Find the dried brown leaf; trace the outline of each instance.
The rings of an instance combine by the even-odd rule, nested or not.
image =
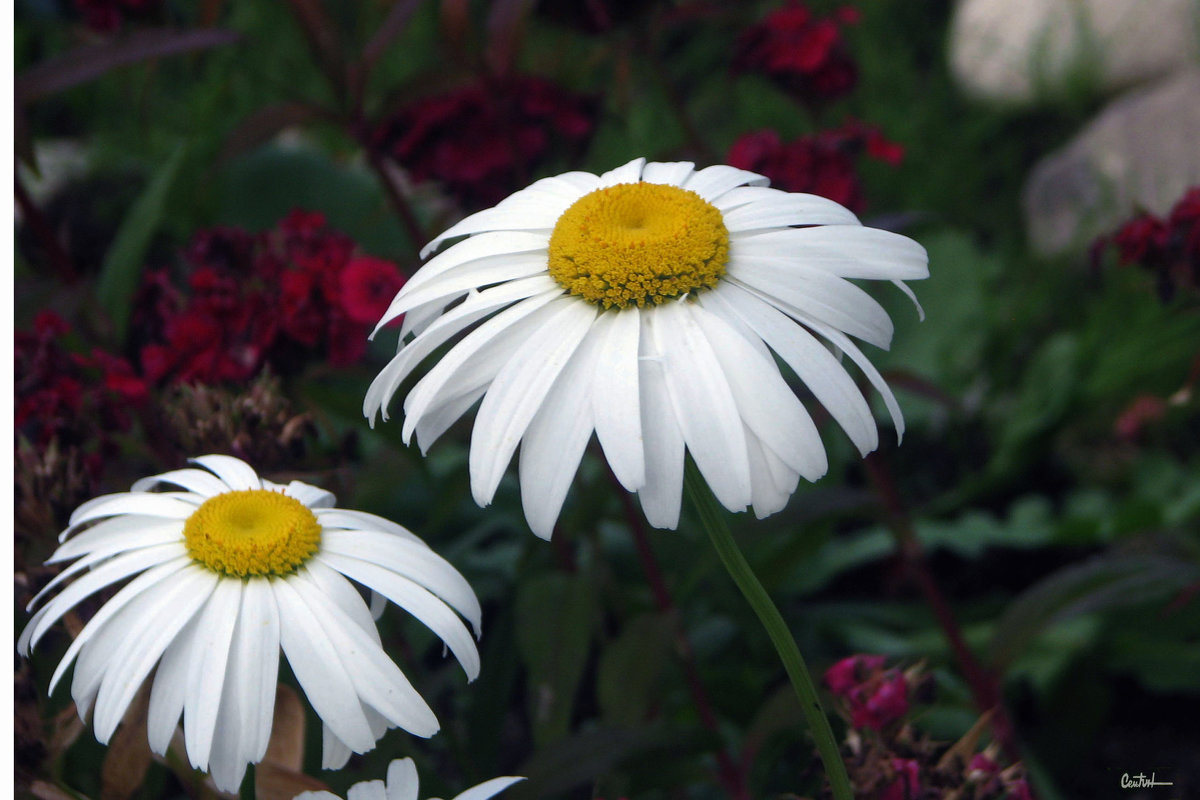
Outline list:
[[[329,787],[321,781],[298,771],[286,768],[264,761],[255,768],[255,800],[290,800],[303,791],[329,791]]]
[[[305,716],[303,707],[297,695],[290,687],[280,685],[277,691],[272,730],[266,753],[260,768],[269,764],[298,773],[302,768],[304,749],[305,727]]]
[[[141,786],[152,759],[147,737],[146,726],[149,698],[149,681],[142,686],[127,710],[120,726],[111,740],[101,768],[101,800],[126,800],[134,795]]]

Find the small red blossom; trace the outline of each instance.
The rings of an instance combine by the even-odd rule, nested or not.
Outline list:
[[[1141,394],[1134,398],[1114,422],[1114,433],[1123,440],[1136,440],[1147,425],[1163,418],[1166,414],[1167,404],[1162,398],[1147,394]]]
[[[102,33],[111,33],[116,31],[122,26],[126,15],[144,16],[160,4],[159,0],[74,0],[74,6],[86,25],[93,30]]]
[[[852,689],[860,684],[872,673],[882,668],[886,662],[886,658],[881,655],[871,655],[859,654],[839,660],[827,670],[824,677],[826,683],[834,694],[843,697],[847,696]]]
[[[893,758],[891,764],[896,775],[895,779],[887,786],[879,796],[880,800],[914,800],[919,796],[920,788],[920,763],[914,759]]]
[[[342,270],[340,276],[340,308],[352,321],[373,326],[379,321],[404,282],[404,278],[392,262],[368,256],[360,256],[352,259]]]
[[[820,106],[837,99],[850,92],[857,85],[858,71],[845,46],[840,27],[858,22],[858,12],[853,9],[840,9],[832,19],[816,19],[806,7],[794,0],[744,31],[737,44],[733,64],[735,71],[744,72],[752,71],[764,74],[806,105]]]
[[[416,181],[438,180],[467,207],[492,205],[528,181],[529,174],[559,145],[580,147],[595,128],[595,104],[592,99],[573,93],[542,78],[527,76],[513,77],[468,85],[448,93],[425,98],[400,110],[377,130],[375,146],[409,170]]]
[[[236,228],[216,228],[198,232],[184,252],[187,291],[178,290],[164,272],[150,272],[140,293],[133,323],[146,343],[140,351],[141,374],[149,383],[174,382],[214,384],[247,381],[269,365],[278,375],[292,372],[314,357],[326,357],[336,366],[362,359],[371,325],[379,319],[365,320],[366,308],[377,309],[383,300],[376,296],[397,285],[399,273],[391,263],[359,255],[352,239],[327,228],[324,214],[298,210],[289,213],[274,229],[255,235]],[[113,382],[129,390],[137,390],[114,373]]]
[[[1158,293],[1163,302],[1169,302],[1179,289],[1200,290],[1200,186],[1190,188],[1170,211],[1165,220],[1148,213],[1138,215],[1129,220],[1110,236],[1099,237],[1092,245],[1093,265],[1098,266],[1103,252],[1110,246],[1115,247],[1120,265],[1136,264],[1155,275]]]
[[[909,710],[907,681],[902,673],[894,672],[852,690],[847,698],[851,709],[851,723],[855,728],[880,730],[888,724],[904,716]]]
[[[857,213],[862,211],[865,205],[864,193],[856,166],[857,159],[862,153],[895,166],[903,157],[903,149],[900,145],[887,141],[877,129],[852,121],[839,128],[819,132],[784,143],[777,132],[770,130],[747,133],[734,142],[727,155],[727,164],[762,174],[771,179],[773,185],[786,191],[816,194],[835,201]]]

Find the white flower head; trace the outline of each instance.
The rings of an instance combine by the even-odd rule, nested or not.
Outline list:
[[[90,710],[97,739],[106,744],[150,671],[154,670],[146,729],[152,751],[164,755],[182,714],[185,746],[192,766],[210,772],[218,789],[237,792],[248,764],[262,760],[271,734],[280,650],[324,725],[324,767],[340,768],[352,752],[368,752],[388,728],[397,726],[425,738],[439,728],[435,714],[381,647],[375,620],[389,598],[441,637],[472,681],[480,671],[475,640],[458,615],[462,614],[479,634],[481,612],[477,598],[465,578],[410,531],[376,515],[335,508],[333,494],[296,480],[284,486],[260,478],[250,466],[230,456],[211,455],[193,459],[202,469],[181,469],[137,481],[130,492],[101,496],[83,504],[73,514],[49,563],[75,560],[32,600],[31,609],[57,587],[64,588],[35,613],[19,639],[18,650],[26,655],[58,619],[90,595],[124,579],[133,578],[99,609],[72,643],[51,679],[51,692],[73,661],[72,695],[83,719]],[[373,591],[371,608],[351,580]]]
[[[377,780],[361,782],[352,785],[347,794],[347,800],[418,800],[419,782],[415,764],[410,758],[393,760],[388,767],[386,782]],[[524,779],[523,777],[507,776],[492,779],[468,789],[456,796],[453,800],[486,800]],[[306,791],[295,796],[294,800],[341,800],[337,795],[324,791]]]
[[[685,447],[721,504],[735,512],[751,505],[760,518],[782,509],[801,478],[814,481],[827,471],[826,452],[813,421],[775,363],[781,358],[865,454],[878,447],[878,433],[870,408],[835,352],[849,357],[881,395],[901,436],[903,419],[891,390],[852,339],[888,348],[894,327],[884,308],[849,279],[887,279],[914,297],[901,281],[928,277],[925,249],[902,235],[864,227],[850,211],[826,198],[771,189],[765,177],[723,165],[696,170],[692,163],[649,163],[638,159],[602,175],[574,172],[540,180],[487,210],[469,216],[429,243],[425,255],[453,237],[466,237],[426,262],[395,297],[379,326],[405,315],[398,352],[370,386],[363,410],[373,423],[406,378],[440,346],[470,328],[413,387],[404,400],[404,439],[415,434],[422,452],[482,397],[471,436],[469,460],[473,496],[480,505],[488,505],[518,445],[520,487],[526,516],[534,533],[548,539],[593,430],[610,467],[624,488],[637,493],[649,522],[658,527],[676,527],[679,518]]]

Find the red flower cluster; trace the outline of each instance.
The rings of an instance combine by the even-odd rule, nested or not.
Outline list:
[[[910,709],[909,698],[919,703],[932,696],[932,677],[919,665],[904,672],[886,666],[886,658],[878,655],[855,655],[837,662],[825,672],[825,682],[837,699],[838,710],[850,723],[844,751],[850,754],[846,764],[856,796],[879,798],[883,800],[927,800],[951,796],[965,800],[1029,800],[1030,794],[1022,764],[1001,765],[999,743],[993,742],[981,753],[974,753],[980,730],[972,729],[953,745],[932,740],[904,719]]]
[[[909,710],[907,681],[904,674],[896,669],[884,670],[884,656],[855,655],[839,661],[827,670],[825,679],[832,692],[846,703],[850,711],[852,727],[863,729],[881,730],[890,723],[903,717]]]
[[[1190,189],[1175,205],[1165,220],[1150,214],[1143,214],[1128,221],[1110,237],[1101,237],[1093,247],[1097,256],[1111,244],[1115,246],[1120,264],[1138,264],[1156,275],[1159,295],[1164,302],[1168,302],[1179,288],[1200,289],[1200,185]]]
[[[855,87],[858,77],[857,67],[847,52],[841,32],[842,26],[856,23],[861,17],[856,9],[849,7],[840,9],[833,18],[816,19],[807,8],[796,0],[792,0],[786,6],[775,11],[743,33],[736,46],[733,67],[738,72],[753,71],[763,73],[806,105],[817,107],[842,97]]]
[[[199,232],[184,255],[192,270],[187,278],[188,294],[179,291],[163,271],[152,272],[145,281],[138,304],[137,324],[150,343],[141,347],[141,369],[148,380],[211,384],[247,380],[268,364],[278,373],[290,373],[319,350],[336,366],[352,363],[364,356],[367,335],[404,282],[393,263],[357,254],[355,244],[345,235],[327,230],[323,214],[293,211],[276,229],[255,235],[239,229],[220,228]]]
[[[834,200],[858,214],[865,205],[864,193],[856,167],[856,159],[863,154],[894,166],[903,160],[903,147],[885,139],[877,128],[851,121],[838,128],[800,137],[785,144],[777,132],[766,130],[743,134],[730,148],[726,161],[730,165],[762,174],[771,179],[773,185],[786,191],[816,194]]]
[[[15,428],[35,443],[44,447],[54,440],[65,446],[89,449],[95,442],[107,447],[109,434],[128,429],[132,423],[127,410],[146,399],[147,388],[128,362],[114,355],[93,349],[90,355],[71,352],[63,347],[61,339],[70,332],[68,324],[54,312],[42,311],[35,318],[33,331],[16,331],[14,336],[15,386]]]
[[[595,105],[592,100],[566,90],[546,80],[530,76],[517,76],[484,84],[472,84],[443,95],[425,98],[401,110],[377,130],[375,146],[409,170],[416,181],[438,180],[468,208],[494,204],[528,181],[529,176],[557,143],[578,146],[584,143],[595,126]]]

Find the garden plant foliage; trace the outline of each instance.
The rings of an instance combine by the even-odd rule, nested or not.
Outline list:
[[[687,502],[677,531],[651,529],[592,441],[548,543],[530,535],[511,467],[487,509],[475,506],[468,474],[470,420],[454,425],[425,456],[403,442],[400,422],[367,426],[361,399],[394,350],[399,324],[367,337],[420,261],[420,248],[455,222],[544,177],[577,170],[599,174],[636,158],[729,165],[767,175],[773,187],[835,199],[870,225],[912,237],[928,250],[931,278],[914,285],[926,319],[892,286],[865,286],[896,322],[891,350],[864,347],[905,410],[902,444],[873,392],[881,446],[866,460],[786,368],[821,430],[830,469],[770,517],[724,516],[816,675],[860,796],[1023,797],[1027,777],[1039,798],[1116,797],[1120,773],[1155,772],[1184,795],[1199,790],[1200,635],[1200,196],[1195,189],[1165,215],[1138,214],[1089,250],[1051,260],[1032,255],[1019,216],[1021,182],[1036,159],[1066,140],[1098,102],[1085,94],[1026,111],[988,109],[961,97],[946,73],[944,48],[951,3],[621,2],[402,0],[369,3],[130,0],[20,1],[16,4],[15,569],[18,632],[29,601],[61,568],[44,565],[78,505],[209,452],[234,455],[283,485],[296,478],[334,491],[341,505],[400,522],[464,575],[483,606],[479,678],[470,683],[430,629],[392,609],[377,620],[382,644],[442,722],[430,740],[394,730],[341,771],[321,770],[321,724],[283,668],[270,749],[241,790],[270,798],[382,779],[395,759],[413,758],[426,792],[448,797],[496,776],[526,776],[504,798],[821,797],[823,772],[775,651],[726,574]],[[19,796],[125,798],[215,795],[183,755],[151,756],[144,735],[147,698],[138,699],[106,748],[77,717],[65,687],[46,695],[56,662],[107,596],[95,596],[72,611],[16,671],[16,781]]]

